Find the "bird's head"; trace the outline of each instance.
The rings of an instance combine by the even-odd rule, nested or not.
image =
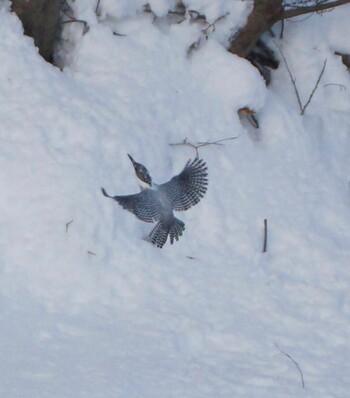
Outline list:
[[[151,188],[152,186],[152,179],[148,171],[145,166],[144,166],[140,163],[136,162],[131,156],[129,153],[128,156],[130,159],[133,165],[135,172],[136,175],[140,185],[141,189]]]

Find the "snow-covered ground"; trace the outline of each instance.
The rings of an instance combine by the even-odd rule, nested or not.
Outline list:
[[[298,397],[348,397],[350,389],[350,187],[350,75],[334,51],[350,52],[349,5],[296,22],[286,21],[283,40],[269,38],[270,45],[281,48],[294,75],[303,105],[307,102],[326,59],[326,71],[303,117],[301,112],[284,62],[274,73],[268,89],[257,71],[246,61],[225,51],[228,38],[244,22],[250,8],[248,2],[184,0],[185,5],[207,15],[210,23],[225,14],[199,48],[186,57],[187,49],[200,37],[203,26],[185,21],[168,25],[165,15],[175,1],[155,0],[149,2],[157,17],[142,12],[143,1],[101,1],[98,18],[95,12],[96,0],[77,0],[71,3],[75,17],[88,21],[89,29],[84,36],[82,23],[66,23],[57,56],[63,71],[41,60],[31,38],[23,36],[20,20],[9,12],[9,2],[0,3],[0,307],[0,396],[34,398],[121,397],[125,398]],[[171,146],[186,139],[192,143],[233,138],[218,145],[205,145],[198,150],[209,168],[209,189],[203,200],[191,210],[176,215],[186,223],[186,231],[179,241],[160,250],[142,239],[152,228],[101,195],[100,186],[113,194],[127,194],[139,191],[127,153],[148,167],[156,182],[164,182],[180,171],[188,159],[197,155],[191,146]],[[247,106],[255,111],[261,127],[257,130],[237,115],[238,109]],[[262,253],[265,218],[268,226],[268,252]]]

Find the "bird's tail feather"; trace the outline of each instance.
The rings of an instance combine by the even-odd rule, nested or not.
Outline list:
[[[161,249],[165,243],[169,234],[170,239],[170,243],[173,244],[175,239],[177,241],[182,234],[185,229],[185,224],[180,220],[174,217],[173,222],[171,223],[166,223],[159,221],[152,230],[149,236],[150,239],[153,244]]]
[[[170,239],[170,243],[173,244],[174,242],[174,238],[177,242],[179,238],[181,235],[182,237],[183,232],[185,229],[185,224],[180,220],[175,217],[174,222],[171,227],[169,233]]]

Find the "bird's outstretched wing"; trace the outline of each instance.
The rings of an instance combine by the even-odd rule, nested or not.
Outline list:
[[[189,160],[186,164],[183,170],[179,175],[175,176],[169,181],[159,186],[158,189],[163,191],[167,195],[172,205],[174,211],[184,211],[197,204],[207,191],[208,180],[207,176],[208,176],[206,163],[197,157],[193,160]]]
[[[150,190],[145,190],[139,193],[130,195],[112,196],[108,195],[104,188],[101,188],[103,195],[110,198],[115,200],[125,209],[129,211],[135,215],[139,219],[145,222],[151,223],[160,220],[160,205],[158,201],[154,200],[154,191]]]

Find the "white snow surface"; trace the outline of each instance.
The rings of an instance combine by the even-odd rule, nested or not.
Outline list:
[[[142,12],[143,1],[101,1],[99,16],[95,14],[96,1],[80,0],[71,3],[76,18],[88,20],[89,30],[84,35],[82,23],[66,23],[58,52],[62,71],[41,59],[32,39],[23,35],[19,18],[10,13],[8,1],[0,5],[0,222],[0,354],[0,396],[30,398],[125,397],[129,398],[280,397],[348,397],[350,389],[350,190],[350,75],[334,51],[349,52],[349,5],[299,22],[286,21],[283,40],[269,38],[271,47],[281,48],[294,75],[303,105],[307,102],[326,59],[326,71],[303,117],[284,62],[272,75],[272,83],[267,89],[257,70],[246,61],[227,52],[223,46],[236,27],[243,25],[249,8],[245,2],[188,0],[185,4],[214,20],[230,11],[204,43],[187,58],[188,47],[200,37],[202,27],[187,20],[177,24],[157,24],[153,16]],[[191,146],[171,146],[186,139],[192,143],[235,138],[199,148],[199,155],[208,163],[209,191],[197,206],[177,216],[187,224],[185,234],[172,246],[167,243],[161,251],[142,239],[152,229],[100,193],[102,185],[110,194],[127,194],[139,191],[127,153],[146,166],[158,184],[180,172],[187,160],[197,154]],[[261,127],[257,130],[236,114],[244,105],[255,110]],[[175,2],[156,0],[149,2],[155,15],[162,19]],[[265,218],[268,226],[267,253],[262,253]]]

